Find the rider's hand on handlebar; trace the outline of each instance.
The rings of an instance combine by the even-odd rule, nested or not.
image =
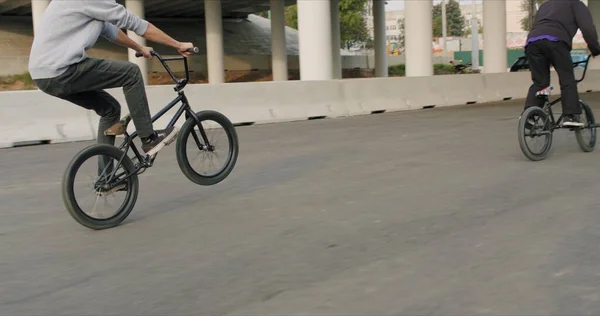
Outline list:
[[[136,51],[144,56],[144,58],[151,59],[152,59],[151,51],[154,49],[150,47],[146,47],[144,46],[138,51]]]
[[[194,45],[192,43],[186,42],[184,43],[180,43],[179,47],[177,49],[181,55],[185,57],[189,57],[191,54],[189,51],[194,48]]]

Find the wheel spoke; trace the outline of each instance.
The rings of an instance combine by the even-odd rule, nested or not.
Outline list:
[[[182,130],[182,143],[178,152],[178,160],[180,167],[188,179],[200,185],[212,185],[221,181],[231,172],[237,160],[237,135],[233,126],[229,120],[220,113],[212,111],[205,111],[197,114],[200,124],[189,120]],[[194,156],[197,146],[188,145],[187,142],[193,142],[193,137],[196,127],[201,128],[200,132],[207,142],[201,153]],[[227,151],[227,155],[222,155],[218,152],[222,144],[226,147],[222,149]],[[223,141],[220,139],[224,131],[226,139]],[[196,161],[201,159],[201,163]]]
[[[66,205],[72,217],[81,224],[89,228],[96,229],[108,228],[118,225],[129,213],[135,202],[137,186],[137,175],[130,158],[122,151],[117,148],[101,144],[87,148],[78,154],[75,158],[67,171],[68,173],[67,187],[63,188],[67,193]],[[106,189],[128,176],[126,194],[122,195],[117,193],[116,189]],[[88,179],[85,184],[77,179]],[[90,192],[93,197],[90,201]]]

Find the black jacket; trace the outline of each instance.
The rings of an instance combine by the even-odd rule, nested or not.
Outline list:
[[[536,36],[547,35],[556,37],[567,45],[571,50],[573,39],[578,29],[580,29],[589,49],[594,56],[600,55],[600,45],[598,41],[598,34],[593,19],[589,10],[581,0],[548,0],[540,6],[539,11],[537,12],[534,24],[528,36],[528,39]]]

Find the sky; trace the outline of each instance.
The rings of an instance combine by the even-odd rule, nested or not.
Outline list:
[[[387,0],[386,11],[401,10],[405,9],[404,8],[404,1],[406,0]],[[458,1],[462,4],[467,4],[472,3],[472,0],[460,0]],[[438,3],[441,1],[439,0],[434,0],[434,3]],[[409,0],[412,1],[428,1],[426,0]],[[476,0],[477,3],[481,3],[482,0]]]

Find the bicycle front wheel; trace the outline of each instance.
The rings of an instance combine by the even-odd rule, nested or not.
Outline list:
[[[238,137],[235,128],[229,119],[221,113],[214,111],[203,111],[196,113],[199,124],[191,117],[185,122],[178,137],[176,150],[177,160],[180,168],[185,176],[191,181],[199,185],[208,186],[216,184],[224,180],[231,172],[236,164],[239,150],[238,145]]]
[[[111,228],[120,224],[131,212],[136,202],[139,188],[136,170],[131,160],[124,152],[113,146],[102,144],[96,144],[86,148],[76,155],[69,164],[64,175],[62,185],[62,194],[64,203],[70,215],[80,224],[88,228],[96,230]]]
[[[548,114],[539,107],[534,106],[526,109],[522,114],[519,121],[518,131],[519,143],[521,150],[526,157],[533,161],[538,161],[546,158],[551,148],[552,142],[552,123]]]
[[[583,127],[575,129],[575,135],[578,143],[582,151],[586,152],[590,152],[594,150],[596,142],[596,134],[595,119],[591,107],[584,103],[580,101],[580,105],[582,108],[582,113],[581,118],[584,125]]]

